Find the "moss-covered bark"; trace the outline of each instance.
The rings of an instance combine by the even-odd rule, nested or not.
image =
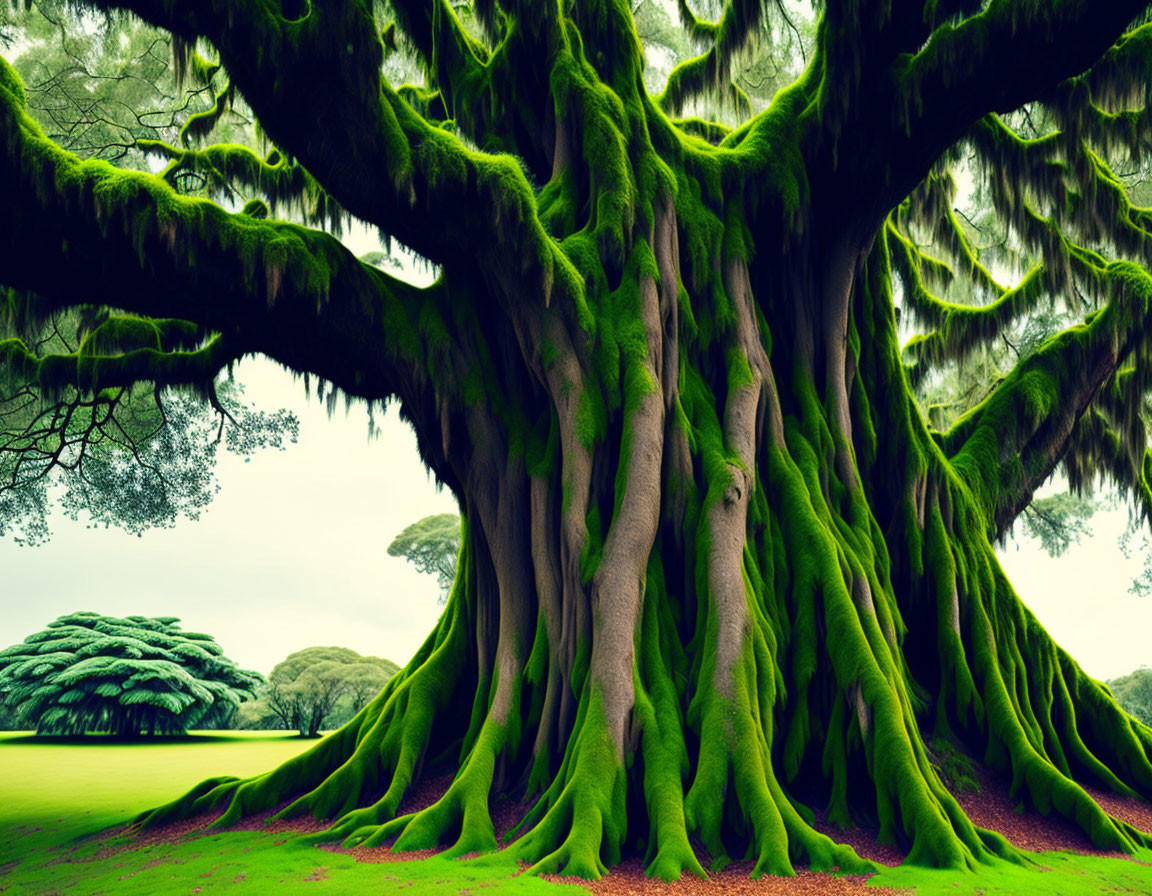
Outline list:
[[[814,809],[841,825],[871,823],[915,863],[952,867],[1023,858],[998,835],[974,828],[932,769],[924,739],[955,736],[1012,776],[1015,797],[1079,824],[1099,847],[1129,851],[1152,840],[1103,812],[1081,785],[1152,798],[1152,732],[1133,721],[1053,643],[1006,582],[989,543],[1075,442],[1104,386],[1143,351],[1152,281],[1142,267],[1077,256],[1114,300],[1101,314],[1047,344],[948,434],[930,433],[917,409],[900,355],[891,292],[893,253],[919,307],[940,324],[965,316],[932,298],[918,278],[923,259],[890,214],[954,140],[989,112],[1088,67],[1115,39],[1133,11],[1070,3],[1013,17],[1000,4],[925,43],[936,20],[894,6],[886,41],[873,42],[864,3],[828,10],[812,64],[769,108],[713,145],[679,128],[643,90],[641,54],[626,3],[544,4],[533,18],[491,16],[487,28],[518,21],[492,49],[463,31],[448,4],[396,4],[399,22],[441,87],[423,111],[459,115],[453,124],[484,149],[516,148],[523,162],[475,150],[424,118],[376,76],[382,45],[365,31],[371,4],[312,3],[302,19],[243,4],[242,28],[214,8],[145,1],[121,4],[184,37],[209,37],[270,135],[309,168],[306,184],[411,243],[444,267],[434,287],[414,290],[358,263],[323,235],[177,198],[161,180],[82,163],[50,145],[26,115],[14,73],[0,67],[0,212],[28,223],[0,234],[4,282],[32,290],[42,311],[69,305],[94,264],[121,292],[96,298],[137,313],[196,321],[223,334],[190,354],[145,349],[109,355],[91,376],[203,382],[207,370],[254,349],[371,401],[400,397],[428,464],[459,498],[467,528],[457,577],[442,621],[415,658],[354,721],[284,766],[252,780],[214,780],[140,820],[145,825],[216,809],[220,826],[268,809],[331,820],[321,838],[406,849],[442,846],[457,854],[497,847],[488,805],[498,793],[534,802],[508,847],[537,871],[597,877],[629,850],[644,851],[652,875],[702,874],[697,839],[715,862],[748,855],[757,874],[870,867],[849,847],[814,829]],[[965,79],[947,66],[978,67],[1033,14],[1050,40],[1075,34],[1080,48],[1005,86],[981,69]],[[718,26],[692,21],[716,42],[702,63],[716,78],[759,15],[733,2]],[[42,358],[15,343],[2,346],[12,367],[50,387],[54,377],[89,377],[91,358]],[[416,814],[396,817],[401,800],[423,776],[455,773],[444,798]],[[215,154],[163,151],[180,164],[235,164],[255,184],[269,163],[220,147]],[[964,332],[989,333],[1033,292],[988,310]],[[306,82],[290,66],[307,48],[336,67]],[[278,102],[278,89],[326,111],[318,128]],[[32,262],[36,243],[61,247],[53,271]],[[499,107],[519,81],[540,103]],[[268,56],[283,56],[283,83],[267,83]],[[671,102],[702,76],[681,70]],[[358,64],[335,66],[345,47]]]

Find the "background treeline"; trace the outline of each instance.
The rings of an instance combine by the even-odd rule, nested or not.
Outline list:
[[[343,724],[375,697],[398,668],[394,662],[340,647],[312,647],[293,653],[273,669],[267,680],[257,672],[240,669],[208,634],[183,631],[175,617],[111,617],[84,610],[61,617],[23,641],[0,651],[0,730],[35,730],[38,734],[73,735],[108,733],[126,737],[181,734],[190,729],[294,729],[309,738]]]
[[[329,730],[343,725],[376,696],[399,667],[392,661],[374,656],[362,656],[351,649],[340,647],[310,647],[292,654],[274,668],[265,683],[258,687],[255,700],[241,704],[230,723],[230,727],[242,729],[297,729],[302,736],[316,736],[323,730]]]
[[[1131,715],[1146,725],[1152,727],[1152,668],[1144,667],[1107,683],[1120,705]]]

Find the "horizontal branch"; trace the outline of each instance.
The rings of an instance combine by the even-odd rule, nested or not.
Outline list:
[[[890,222],[886,232],[894,268],[903,285],[903,305],[920,321],[934,328],[931,332],[911,338],[905,347],[904,354],[919,366],[934,368],[948,361],[960,361],[1007,330],[1013,323],[1036,308],[1053,294],[1043,265],[1032,268],[1015,287],[1003,290],[993,301],[983,305],[966,305],[944,300],[932,293],[925,282],[924,267],[943,263],[926,255]]]
[[[1082,419],[1127,358],[1131,358],[1144,378],[1152,328],[1152,275],[1132,263],[1110,264],[1104,276],[1114,295],[1110,303],[1083,323],[1057,334],[1012,370],[983,402],[967,413],[941,438],[942,448],[983,506],[990,524],[990,537],[1001,536],[1068,451]]]
[[[168,160],[168,164],[158,175],[178,190],[180,178],[187,174],[197,174],[205,179],[211,195],[235,199],[237,187],[255,191],[268,200],[273,211],[283,204],[300,213],[306,222],[323,225],[336,234],[340,233],[345,222],[346,214],[303,167],[287,159],[276,149],[263,159],[248,147],[237,144],[213,144],[200,149],[182,148],[157,140],[139,140],[136,145],[146,154]]]
[[[413,382],[413,373],[435,364],[419,336],[419,315],[448,314],[443,286],[417,289],[359,261],[331,235],[290,224],[228,213],[212,202],[180,196],[157,176],[117,169],[101,161],[82,161],[53,144],[23,110],[16,73],[0,59],[0,216],[19,225],[0,230],[0,268],[5,286],[34,291],[40,317],[77,305],[106,305],[153,318],[176,318],[222,334],[233,353],[262,352],[296,371],[315,373],[353,395],[384,398]]]
[[[215,0],[192,4],[174,4],[166,0],[94,0],[90,5],[103,10],[125,9],[191,45],[201,38],[213,43],[233,84],[256,114],[262,128],[274,143],[300,162],[345,210],[375,225],[439,265],[455,260],[508,267],[509,258],[517,258],[526,294],[549,295],[558,251],[537,219],[532,188],[515,157],[476,152],[455,135],[418,115],[381,76],[384,50],[371,1],[312,0],[307,16],[297,20],[282,17],[278,6],[254,0]],[[488,209],[488,226],[477,226],[475,208]],[[568,276],[566,284],[577,289],[578,280]]]
[[[201,348],[189,351],[166,351],[159,348],[142,347],[116,354],[97,354],[82,350],[73,353],[37,355],[18,339],[0,340],[0,373],[26,383],[34,383],[42,396],[58,395],[69,386],[94,395],[106,389],[131,387],[136,384],[151,382],[163,387],[189,386],[208,394],[217,375],[240,357],[240,353],[227,350],[226,341],[217,335]]]
[[[1038,139],[1026,139],[1017,134],[996,115],[987,116],[971,129],[966,139],[984,168],[993,208],[1016,233],[1026,248],[1042,257],[1053,279],[1055,288],[1062,289],[1075,264],[1074,247],[1077,242],[1152,263],[1152,246],[1149,210],[1133,206],[1124,185],[1101,156],[1089,144],[1088,134],[1052,132]]]

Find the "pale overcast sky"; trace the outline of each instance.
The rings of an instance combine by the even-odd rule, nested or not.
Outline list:
[[[1152,666],[1152,597],[1141,597],[1128,592],[1133,579],[1143,570],[1144,557],[1136,552],[1126,559],[1116,542],[1126,526],[1127,510],[1119,510],[1096,513],[1090,521],[1093,536],[1070,548],[1061,558],[1052,559],[1031,540],[1010,541],[998,552],[1003,566],[1019,595],[1058,642],[1066,649],[1090,675],[1103,679],[1118,677],[1142,666]]]
[[[306,400],[302,384],[264,359],[250,359],[237,368],[247,399],[266,409],[288,407],[300,417],[300,440],[282,452],[258,452],[250,462],[222,451],[217,470],[222,490],[198,521],[181,521],[176,528],[132,536],[115,529],[91,529],[57,515],[50,544],[30,549],[1,538],[0,648],[18,642],[62,614],[82,609],[113,615],[170,615],[180,617],[186,629],[213,633],[227,654],[242,665],[266,673],[291,651],[314,645],[339,645],[406,663],[431,630],[441,611],[435,577],[419,574],[404,559],[388,557],[386,547],[400,530],[423,515],[457,511],[453,496],[437,488],[419,461],[412,432],[393,409],[378,424],[378,437],[368,440],[366,411],[355,406],[346,416],[342,403],[330,419],[320,402]],[[1152,662],[1152,600],[1127,593],[1143,561],[1124,558],[1116,544],[1126,514],[1099,512],[1092,521],[1094,536],[1054,561],[1030,542],[1009,542],[1000,555],[1019,594],[1053,635],[1093,677],[1112,678]],[[378,246],[375,236],[361,228],[345,239],[359,255]],[[408,278],[427,282],[435,272],[405,265]]]
[[[0,647],[17,642],[62,614],[83,608],[111,615],[170,615],[179,617],[185,629],[211,633],[238,664],[266,673],[290,652],[313,645],[338,645],[405,663],[433,627],[440,611],[435,577],[418,573],[405,560],[388,556],[385,549],[399,531],[424,515],[458,510],[450,492],[437,490],[419,460],[412,431],[393,408],[378,425],[378,436],[369,442],[366,411],[354,408],[346,417],[341,406],[330,419],[319,401],[305,401],[302,384],[262,358],[244,362],[237,370],[249,400],[265,408],[290,407],[301,419],[299,442],[283,451],[260,451],[247,463],[236,455],[221,451],[217,471],[222,489],[197,521],[181,520],[174,529],[147,531],[140,538],[115,529],[91,529],[57,514],[51,542],[41,547],[19,547],[8,538],[0,542],[0,568],[4,569]]]

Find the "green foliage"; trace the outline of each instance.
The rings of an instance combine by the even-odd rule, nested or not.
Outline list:
[[[129,17],[80,14],[67,2],[44,0],[35,4],[8,5],[9,28],[17,30],[22,38],[14,65],[25,83],[26,103],[46,123],[49,137],[80,157],[104,159],[135,170],[149,170],[145,153],[140,152],[141,142],[188,143],[210,130],[229,141],[257,145],[250,110],[227,84],[216,94],[225,77],[220,65],[194,52],[183,56],[177,39]],[[179,175],[184,192],[207,192],[213,187],[209,173],[189,171]]]
[[[1095,499],[1065,492],[1033,500],[1025,509],[1020,518],[1023,532],[1039,541],[1042,548],[1052,557],[1059,557],[1072,545],[1080,542],[1081,538],[1092,535],[1088,522],[1097,508],[1098,503]]]
[[[195,520],[218,491],[214,470],[220,447],[246,456],[263,449],[282,450],[297,439],[298,419],[288,410],[263,411],[244,401],[240,385],[226,381],[217,388],[218,417],[203,401],[174,392],[163,393],[144,385],[87,396],[71,388],[56,401],[43,401],[28,387],[15,387],[0,396],[0,536],[11,535],[18,544],[36,545],[51,538],[50,517],[54,504],[72,519],[85,519],[90,526],[116,526],[137,535],[150,528],[170,528],[182,517]],[[54,503],[51,489],[58,484],[60,489]]]
[[[460,516],[453,514],[440,514],[425,517],[407,527],[395,537],[387,549],[390,556],[407,558],[420,572],[436,575],[440,591],[439,603],[446,603],[448,594],[455,576],[461,541]]]
[[[39,734],[83,734],[87,732],[111,732],[122,736],[181,733],[191,727],[215,727],[226,723],[243,700],[251,699],[253,688],[263,680],[257,673],[242,670],[226,657],[210,635],[182,632],[175,617],[109,617],[90,612],[79,612],[58,618],[48,628],[0,652],[0,695],[5,705],[15,710],[21,723],[35,727]]]
[[[297,728],[301,736],[316,737],[323,728],[341,725],[362,709],[400,668],[389,660],[360,654],[347,648],[335,647],[313,647],[294,652],[275,667],[269,675],[267,689],[248,716],[246,727],[266,727],[274,719],[276,727]]]
[[[22,726],[15,708],[8,706],[6,702],[0,701],[0,731],[6,731],[21,730]]]
[[[1127,712],[1146,726],[1152,728],[1152,668],[1142,667],[1127,675],[1108,681],[1107,683],[1117,701]]]

